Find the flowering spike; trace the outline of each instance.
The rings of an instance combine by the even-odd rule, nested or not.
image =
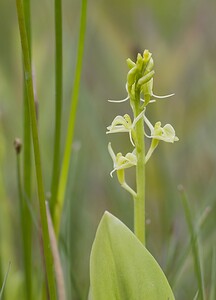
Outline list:
[[[113,161],[113,169],[110,173],[111,177],[115,171],[120,185],[132,195],[134,199],[134,203],[139,203],[139,205],[135,204],[134,215],[134,231],[139,240],[145,245],[145,176],[145,166],[161,140],[169,143],[173,143],[178,140],[173,127],[169,123],[162,127],[160,122],[156,122],[154,127],[145,115],[147,109],[147,105],[150,103],[156,102],[156,99],[161,99],[173,96],[175,94],[171,94],[163,96],[158,96],[153,93],[154,62],[151,53],[146,49],[141,56],[139,52],[135,62],[128,58],[126,62],[129,68],[126,84],[127,98],[120,100],[108,100],[109,102],[120,103],[129,100],[133,113],[133,119],[128,114],[116,116],[109,127],[107,127],[107,134],[127,132],[131,143],[134,148],[132,152],[127,153],[125,156],[120,152],[115,154],[109,142],[108,149]],[[136,192],[125,182],[125,170],[135,165],[136,171]],[[151,138],[151,143],[146,155],[145,152],[145,136]],[[145,127],[149,128],[150,133],[148,136],[145,131]]]

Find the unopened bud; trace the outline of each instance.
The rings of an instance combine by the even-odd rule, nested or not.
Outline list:
[[[21,152],[22,144],[20,139],[19,138],[15,138],[14,143],[14,147],[17,155],[18,154]]]

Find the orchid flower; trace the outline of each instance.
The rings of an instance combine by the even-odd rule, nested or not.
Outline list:
[[[124,156],[120,152],[116,155],[113,150],[111,146],[111,143],[109,143],[108,146],[108,150],[113,161],[114,169],[110,172],[110,176],[113,177],[113,173],[116,171],[119,182],[123,188],[133,195],[134,196],[136,196],[136,194],[134,190],[126,183],[125,179],[125,175],[124,170],[133,166],[136,166],[137,162],[137,158],[134,150],[131,154],[130,152],[128,153]]]
[[[132,153],[128,152],[124,157],[121,152],[117,153],[117,156],[114,152],[111,146],[111,143],[109,143],[108,146],[108,150],[113,161],[114,168],[110,173],[111,178],[112,176],[112,174],[116,171],[123,169],[129,168],[136,165],[137,163],[137,158],[134,151]]]
[[[144,110],[134,119],[133,123],[128,113],[123,116],[116,116],[111,125],[107,127],[108,132],[107,130],[106,134],[113,133],[128,132],[129,134],[130,140],[133,146],[135,146],[132,138],[133,130],[136,124],[141,118],[144,114]]]
[[[175,131],[173,127],[169,124],[167,124],[163,127],[161,127],[161,122],[156,122],[155,126],[153,126],[147,118],[148,117],[144,116],[144,120],[148,127],[149,127],[151,134],[150,136],[146,134],[145,135],[150,138],[152,138],[152,141],[149,149],[146,155],[145,159],[145,163],[147,163],[147,162],[158,145],[160,140],[170,143],[174,143],[174,142],[179,140],[177,136],[175,135]]]
[[[167,124],[163,127],[161,127],[161,122],[156,122],[155,126],[152,125],[145,115],[144,116],[144,120],[148,127],[149,127],[151,134],[149,137],[146,133],[146,136],[153,139],[160,140],[171,143],[175,143],[174,142],[179,140],[177,136],[175,135],[175,131],[173,127],[169,124]]]

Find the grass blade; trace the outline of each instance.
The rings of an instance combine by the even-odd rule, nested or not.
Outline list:
[[[184,210],[185,216],[189,231],[191,240],[191,245],[193,256],[194,264],[195,274],[197,278],[197,282],[199,290],[199,296],[201,300],[205,300],[204,280],[202,271],[200,254],[198,240],[197,233],[194,225],[192,216],[191,211],[189,206],[189,202],[185,192],[182,186],[179,186],[179,190],[181,194],[181,198]]]
[[[212,267],[211,282],[210,293],[209,300],[215,300],[216,298],[216,288],[215,284],[216,280],[216,249],[213,250],[212,259]]]
[[[39,142],[38,134],[36,113],[35,106],[33,86],[32,73],[29,50],[24,14],[23,4],[22,0],[16,0],[17,11],[21,42],[23,56],[23,60],[25,77],[25,81],[27,93],[28,102],[31,124],[31,131],[33,140],[34,154],[37,182],[37,186],[39,202],[41,224],[42,228],[42,232],[43,246],[45,262],[49,293],[50,299],[57,300],[56,295],[55,278],[53,268],[53,260],[51,250],[48,228],[46,212],[44,187],[43,183],[41,161]]]
[[[8,276],[10,270],[11,262],[9,262],[8,268],[5,276],[4,279],[1,290],[0,291],[0,300],[3,300],[3,297],[2,299],[3,295],[3,294],[6,283]]]
[[[32,258],[31,247],[31,242],[32,222],[31,215],[29,209],[29,208],[24,198],[24,197],[21,180],[21,173],[20,154],[22,146],[20,139],[16,138],[14,142],[14,147],[16,152],[17,170],[18,195],[19,199],[20,216],[20,220],[22,233],[21,232],[22,240],[22,250],[24,266],[25,284],[26,299],[31,300],[32,298],[32,263],[31,256]]]
[[[53,164],[52,173],[51,192],[50,207],[50,211],[52,218],[53,216],[55,203],[56,201],[58,188],[58,184],[60,169],[60,153],[61,137],[62,101],[62,80],[63,82],[62,75],[63,70],[62,63],[62,0],[55,0],[55,128],[54,149]]]
[[[61,217],[63,206],[65,193],[68,176],[69,167],[70,163],[71,151],[73,141],[74,131],[78,102],[81,74],[83,57],[85,36],[86,26],[87,4],[87,0],[82,0],[82,5],[80,23],[79,41],[78,46],[77,60],[75,74],[75,78],[72,95],[71,100],[71,105],[67,132],[64,153],[59,182],[57,200],[54,215],[54,224],[55,230],[58,237],[60,226]]]
[[[31,129],[29,125],[30,123],[29,109],[28,105],[27,92],[25,84],[23,84],[24,98],[23,101],[24,106],[23,125],[23,153],[24,157],[23,162],[23,188],[26,195],[31,201],[31,192],[32,156],[32,152]],[[24,220],[22,217],[23,247],[23,252],[25,276],[26,289],[26,293],[27,299],[32,300],[32,237],[32,225],[31,216],[25,201],[22,201],[22,212],[25,217]],[[31,58],[31,27],[30,0],[23,0],[24,13],[27,35],[29,50],[30,60]]]
[[[46,202],[46,210],[47,214],[48,226],[51,244],[52,253],[53,253],[54,262],[56,277],[57,288],[58,294],[58,300],[64,300],[66,299],[65,288],[63,272],[61,262],[60,255],[58,250],[58,246],[54,230],[51,217],[51,214],[50,214],[48,202]]]

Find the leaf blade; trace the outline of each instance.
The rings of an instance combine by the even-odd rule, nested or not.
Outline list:
[[[158,264],[153,257],[148,251],[129,229],[119,220],[106,211],[98,227],[95,240],[93,244],[90,262],[90,275],[92,298],[95,300],[124,299],[137,300],[142,299],[149,300],[166,299],[173,300],[174,296],[165,276]]]

